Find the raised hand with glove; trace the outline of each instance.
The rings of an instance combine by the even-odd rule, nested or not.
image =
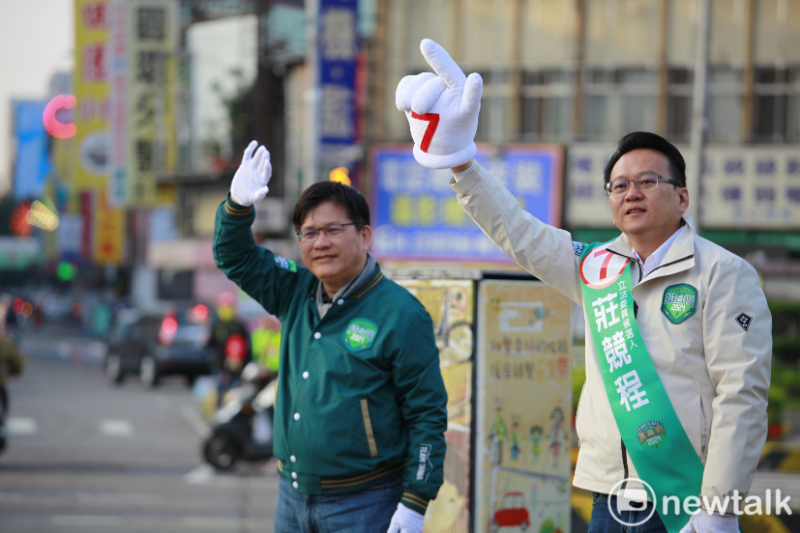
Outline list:
[[[680,533],[739,533],[738,522],[738,517],[735,515],[722,515],[715,513],[710,514],[703,510],[692,516],[688,524],[681,529]]]
[[[258,143],[254,140],[246,148],[241,165],[236,172],[232,181],[230,192],[232,200],[238,204],[246,207],[256,204],[264,198],[269,190],[268,185],[272,172],[270,154],[264,146],[258,147]]]
[[[452,168],[471,161],[477,150],[474,140],[477,129],[483,81],[479,74],[473,73],[467,77],[442,46],[429,39],[423,39],[420,46],[422,54],[435,73],[428,72],[404,77],[399,83],[396,93],[396,105],[399,110],[405,112],[415,144],[413,152],[416,159],[421,165],[431,168]]]
[[[422,533],[424,524],[424,516],[416,511],[410,509],[401,503],[398,503],[397,509],[393,515],[387,533]]]

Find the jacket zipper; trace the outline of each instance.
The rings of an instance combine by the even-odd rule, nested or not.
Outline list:
[[[627,458],[627,450],[623,440],[621,438],[621,449],[622,457],[623,461],[624,475],[623,479],[625,480],[620,488],[623,490],[626,488],[627,483],[627,479],[629,475],[629,468]]]
[[[650,273],[651,274],[657,270],[664,267],[673,265],[682,261],[690,259],[694,257],[694,253],[692,255],[676,260],[666,264],[661,265],[652,270]]]

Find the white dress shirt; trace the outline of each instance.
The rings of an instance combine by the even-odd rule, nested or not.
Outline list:
[[[655,251],[643,263],[638,253],[634,249],[633,256],[637,262],[642,272],[642,278],[646,277],[650,273],[661,265],[671,246],[683,229],[683,225]]]

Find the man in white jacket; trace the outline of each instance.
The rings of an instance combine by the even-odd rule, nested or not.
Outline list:
[[[766,411],[771,359],[771,316],[755,270],[747,262],[696,234],[690,218],[683,215],[689,204],[683,157],[673,145],[653,133],[636,132],[623,137],[603,172],[613,221],[623,234],[606,244],[573,242],[568,232],[546,225],[525,211],[508,191],[472,158],[483,82],[478,74],[465,75],[442,47],[426,38],[420,48],[434,72],[404,77],[397,88],[397,108],[406,113],[415,143],[414,154],[419,163],[430,168],[452,168],[451,186],[465,211],[504,252],[526,270],[582,306],[586,315],[586,359],[587,379],[579,402],[576,426],[581,446],[573,484],[594,493],[594,504],[589,533],[626,531],[636,532],[737,533],[741,498],[748,493],[766,436]],[[659,410],[672,424],[649,419],[631,433],[619,418],[649,402],[634,371],[617,378],[633,355],[633,363],[650,365],[652,378],[646,386]],[[701,512],[672,517],[661,501],[675,485],[687,489],[673,495],[699,497]],[[654,480],[644,508],[625,510],[618,497],[627,488],[642,488],[635,479]],[[615,323],[625,324],[627,337],[601,338],[596,331]],[[594,300],[593,289],[605,289],[613,283],[624,289]],[[619,297],[606,308],[597,304]],[[669,447],[683,438],[684,447]]]

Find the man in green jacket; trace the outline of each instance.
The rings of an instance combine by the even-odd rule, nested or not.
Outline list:
[[[332,182],[317,183],[305,190],[294,208],[293,219],[305,268],[255,244],[250,227],[254,219],[253,205],[267,195],[271,169],[268,151],[253,141],[247,149],[226,201],[218,207],[213,246],[217,267],[282,322],[279,381],[276,395],[274,449],[281,478],[274,532],[358,532],[421,533],[427,502],[435,497],[443,480],[447,398],[441,374],[431,318],[422,305],[407,291],[385,277],[372,255],[367,252],[372,235],[368,204],[355,188]]]

